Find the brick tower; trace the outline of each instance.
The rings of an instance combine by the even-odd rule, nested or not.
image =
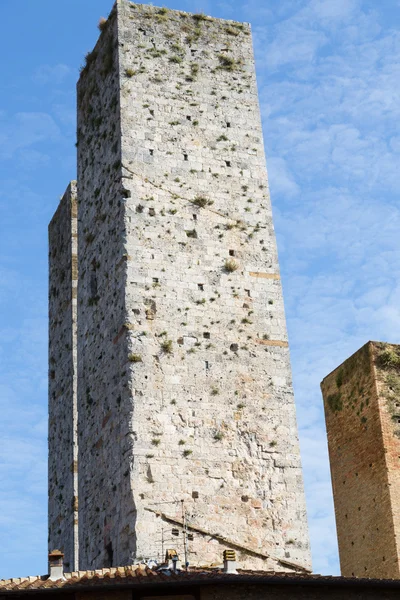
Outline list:
[[[400,498],[400,346],[373,342],[369,342],[324,379],[321,385],[324,401],[340,558],[342,575],[379,578],[399,578]]]
[[[265,161],[250,30],[249,25],[118,1],[108,19],[100,24],[102,32],[95,48],[87,57],[78,85],[78,170],[77,429],[79,496],[79,564],[85,569],[163,558],[166,548],[174,548],[193,565],[220,564],[223,549],[237,549],[242,567],[284,570],[310,567],[310,553],[286,328]],[[64,479],[56,476],[75,466],[55,435],[50,437],[51,473],[50,547],[60,547],[68,538],[71,519],[65,512],[78,501],[59,490]],[[72,394],[56,364],[51,372],[66,395]],[[68,351],[58,347],[58,332],[51,330],[51,346],[57,355]],[[59,301],[57,283],[49,304]],[[63,397],[66,410],[74,402]],[[60,402],[60,393],[49,403]],[[53,264],[53,278],[59,277]]]

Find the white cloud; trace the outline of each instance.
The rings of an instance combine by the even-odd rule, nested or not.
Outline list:
[[[34,72],[32,78],[36,83],[41,84],[45,84],[49,83],[53,85],[62,83],[73,71],[70,67],[64,64],[58,64],[53,66],[49,65],[43,65],[37,68]]]
[[[368,11],[359,0],[311,0],[297,3],[285,17],[256,28],[256,48],[267,155],[273,157],[267,161],[287,313],[293,370],[315,571],[338,573],[336,539],[320,382],[328,373],[370,339],[398,342],[400,338],[400,251],[398,243],[400,171],[398,167],[400,149],[399,32],[380,26],[383,10]]]
[[[11,158],[17,150],[22,149],[47,140],[55,140],[60,134],[59,129],[52,117],[46,113],[34,112],[21,112],[10,118],[3,116],[3,122],[2,126],[3,132],[0,136],[0,143],[1,149],[0,154],[0,158],[7,159]]]
[[[270,157],[268,160],[268,165],[269,179],[272,192],[280,193],[283,197],[290,197],[298,194],[299,188],[289,170],[287,163],[283,158],[277,157]]]
[[[351,18],[360,7],[360,2],[357,0],[336,0],[333,2],[330,0],[313,0],[310,4],[307,10],[307,13],[314,14],[318,19],[341,20]]]

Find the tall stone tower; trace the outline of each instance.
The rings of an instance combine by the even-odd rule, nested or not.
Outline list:
[[[321,385],[324,400],[340,557],[342,575],[379,578],[399,578],[400,508],[400,346],[373,342],[369,342],[324,379]]]
[[[118,1],[107,21],[100,24],[102,32],[94,50],[87,57],[78,85],[78,168],[77,429],[79,496],[79,564],[85,569],[163,558],[166,548],[174,548],[193,565],[219,564],[224,548],[236,548],[242,567],[287,570],[310,567],[310,552],[283,302],[267,179],[250,30],[249,25]],[[71,518],[64,509],[63,479],[51,474],[50,547],[60,546],[69,536]],[[68,473],[70,459],[54,434],[49,440],[54,472]],[[67,352],[56,330],[51,330],[51,347],[59,354]],[[64,380],[63,411],[74,405]],[[57,382],[64,377],[55,364]],[[61,400],[50,396],[51,405]]]

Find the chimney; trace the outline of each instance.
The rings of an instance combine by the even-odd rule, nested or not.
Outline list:
[[[224,564],[223,572],[229,574],[238,574],[236,568],[236,555],[235,551],[231,550],[224,550],[223,556]]]
[[[64,555],[61,551],[56,549],[50,552],[48,557],[49,561],[49,578],[51,581],[64,580],[65,578],[63,572],[63,563]]]
[[[175,572],[182,569],[178,554],[177,554],[176,550],[172,549],[167,549],[166,554],[165,560],[167,564],[167,568]]]

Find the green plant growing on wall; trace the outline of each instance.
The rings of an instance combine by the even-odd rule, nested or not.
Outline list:
[[[379,365],[385,368],[395,367],[396,368],[400,367],[400,356],[391,348],[386,348],[378,354],[377,361]]]
[[[208,16],[203,13],[197,13],[192,15],[193,20],[198,23],[210,20]]]
[[[98,24],[98,28],[100,31],[104,31],[106,27],[107,23],[107,19],[103,17],[102,16],[99,20]]]
[[[172,63],[179,64],[183,62],[183,58],[177,55],[174,55],[169,58],[169,62]]]
[[[163,351],[167,354],[172,354],[173,352],[173,344],[172,340],[168,340],[166,339],[161,343],[161,347]]]
[[[203,195],[198,195],[190,202],[195,205],[201,208],[204,208],[213,204],[214,203],[210,199]]]
[[[238,36],[240,33],[241,32],[237,29],[233,27],[229,27],[229,26],[225,28],[225,32],[229,35],[234,36]]]
[[[161,50],[154,48],[150,48],[152,49],[148,49],[146,53],[150,55],[151,57],[156,58],[166,54],[168,52],[164,49],[161,49]]]
[[[342,399],[341,394],[342,393],[338,392],[337,393],[328,395],[327,398],[327,402],[329,407],[333,412],[337,412],[342,410],[343,406],[343,402]]]
[[[236,271],[239,267],[238,263],[233,259],[227,259],[225,262],[224,266],[224,270],[229,273],[232,273]]]
[[[339,389],[342,386],[344,377],[344,373],[342,369],[338,372],[338,373],[336,377],[336,384]]]
[[[237,69],[238,65],[234,58],[224,54],[220,54],[218,57],[219,63],[219,68],[225,70],[229,71],[233,71]]]
[[[241,321],[242,324],[252,324],[252,322],[248,317],[244,317]]]
[[[142,362],[142,356],[139,354],[129,354],[128,359],[130,362],[137,363]]]

